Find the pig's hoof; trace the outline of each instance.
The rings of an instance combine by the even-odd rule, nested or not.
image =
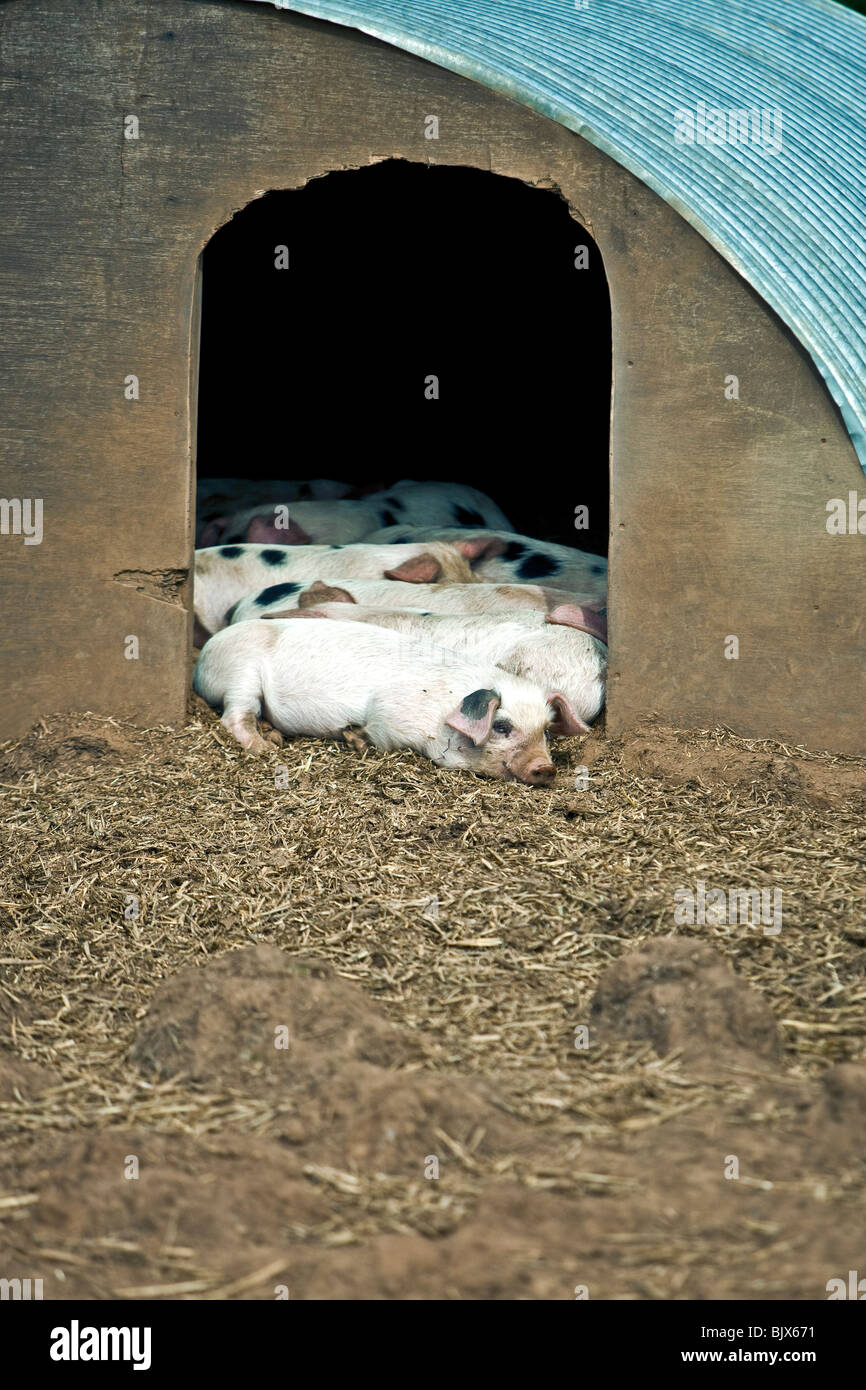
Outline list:
[[[262,735],[267,744],[271,745],[278,748],[283,746],[284,742],[284,737],[282,733],[262,720],[261,729]]]
[[[352,727],[348,727],[343,730],[341,735],[344,741],[357,752],[362,752],[371,745],[369,740],[361,729]]]
[[[248,753],[258,756],[268,753],[273,750],[273,744],[265,741],[258,730],[255,715],[249,711],[231,711],[224,714],[221,723]]]

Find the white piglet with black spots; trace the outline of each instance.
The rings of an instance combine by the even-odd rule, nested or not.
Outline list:
[[[533,585],[506,585],[472,582],[408,583],[392,579],[381,580],[338,577],[328,582],[321,580],[272,584],[241,599],[229,609],[221,626],[261,618],[279,618],[290,616],[296,609],[307,609],[327,604],[358,604],[370,609],[411,609],[422,614],[508,615],[539,614],[539,620],[580,630],[607,642],[606,617],[592,604],[579,605],[569,592]]]
[[[286,595],[299,592],[303,584],[319,578],[336,580],[355,578],[390,579],[411,583],[437,583],[442,581],[477,582],[469,562],[479,543],[470,540],[458,542],[427,542],[397,546],[382,546],[363,544],[347,546],[302,546],[226,545],[195,551],[194,592],[197,643],[226,625],[226,613],[243,597],[276,586]]]
[[[264,511],[273,515],[275,506],[285,506],[303,500],[340,499],[352,495],[352,486],[334,480],[316,479],[308,481],[203,477],[198,479],[196,491],[196,546],[202,548],[218,544],[230,529],[233,517],[240,514]]]
[[[362,540],[372,530],[397,524],[451,527],[488,527],[492,529],[508,528],[511,523],[499,507],[483,493],[466,485],[442,482],[422,483],[405,480],[391,488],[359,498],[336,500],[300,500],[286,506],[286,498],[263,497],[261,505],[252,504],[219,518],[207,535],[207,544],[238,542],[301,545],[336,543],[346,544]]]
[[[605,597],[607,590],[608,562],[604,556],[502,530],[491,531],[469,528],[441,527],[434,525],[416,526],[396,525],[372,532],[363,538],[367,544],[397,544],[437,540],[472,539],[480,545],[473,567],[475,574],[485,582],[547,584],[567,591],[586,600]]]
[[[555,775],[546,740],[548,731],[556,733],[562,714],[558,698],[547,699],[541,688],[490,663],[440,648],[432,660],[429,643],[384,628],[325,619],[307,621],[261,620],[233,625],[217,633],[205,646],[196,665],[194,684],[197,693],[222,712],[222,723],[244,748],[256,754],[269,750],[255,723],[260,716],[285,735],[334,736],[354,725],[379,750],[412,749],[440,766],[533,785],[549,784]]]

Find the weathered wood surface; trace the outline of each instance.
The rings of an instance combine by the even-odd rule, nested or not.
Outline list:
[[[193,437],[190,408],[198,254],[216,228],[258,194],[387,157],[470,165],[560,189],[605,256],[615,318],[609,727],[618,732],[648,711],[682,724],[728,724],[737,731],[851,752],[866,752],[863,592],[866,587],[866,537],[827,534],[827,500],[866,490],[853,449],[823,383],[798,345],[739,277],[672,209],[604,155],[548,120],[439,68],[357,33],[231,0],[11,0],[0,12],[4,213],[0,226],[1,496],[44,498],[44,540],[38,547],[0,535],[0,583],[5,600],[0,656],[4,677],[0,737],[15,735],[52,709],[83,708],[149,723],[182,722],[187,681]],[[580,480],[563,473],[551,504],[574,511]],[[132,113],[142,122],[139,141],[125,141],[122,120]],[[141,400],[124,400],[124,377],[139,376]],[[424,117],[439,115],[440,139],[425,140]],[[140,660],[124,659],[126,636],[139,638]],[[739,377],[740,401],[724,398],[727,376]],[[739,660],[724,657],[726,636],[739,637]],[[575,438],[580,435],[580,395],[575,389]]]

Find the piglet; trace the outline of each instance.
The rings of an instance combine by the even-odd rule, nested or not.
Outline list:
[[[379,578],[414,584],[428,584],[448,580],[477,584],[470,565],[457,544],[428,542],[405,546],[301,546],[227,545],[195,551],[194,606],[198,634],[212,634],[225,625],[225,613],[243,597],[271,588],[286,596],[298,593],[305,582],[321,579]]]
[[[597,717],[605,698],[606,646],[585,630],[550,622],[550,615],[536,612],[472,616],[371,608],[339,601],[310,608],[299,608],[295,617],[326,617],[332,620],[361,622],[397,631],[429,642],[432,653],[447,648],[475,660],[486,660],[514,674],[528,678],[547,692],[561,696],[560,725],[564,735],[588,731],[590,721]]]
[[[201,547],[239,542],[303,546],[313,544],[345,544],[360,540],[379,524],[380,511],[363,499],[301,500],[289,504],[282,498],[271,503],[261,502],[229,512],[213,521],[210,527],[202,533]]]
[[[506,616],[537,613],[548,622],[584,631],[604,642],[607,638],[606,618],[595,600],[581,604],[568,592],[532,585],[506,585],[444,581],[436,583],[408,583],[397,578],[385,580],[344,577],[340,576],[326,581],[276,582],[241,599],[226,612],[218,626],[260,618],[283,618],[297,609],[317,607],[326,603],[358,604],[373,609],[411,609],[422,613]]]
[[[509,528],[509,520],[493,501],[481,492],[466,485],[446,482],[417,483],[406,480],[393,487],[358,498],[335,500],[298,500],[287,506],[287,496],[263,497],[216,520],[201,545],[242,541],[251,543],[301,545],[335,543],[345,544],[362,540],[371,531],[394,523],[462,528],[467,526],[497,528]]]
[[[603,598],[607,589],[608,562],[604,556],[502,530],[481,530],[431,525],[413,526],[398,524],[372,532],[364,537],[366,543],[377,544],[388,543],[401,544],[434,540],[458,540],[466,546],[467,541],[476,541],[478,548],[472,559],[474,571],[484,582],[549,584],[572,593]]]
[[[503,671],[490,663],[449,652],[431,664],[429,644],[383,628],[316,618],[308,621],[253,621],[224,628],[206,643],[195,669],[194,688],[209,704],[222,709],[222,723],[244,748],[259,755],[270,748],[255,725],[260,716],[284,734],[333,737],[353,725],[380,750],[412,749],[445,768],[468,770],[483,776],[538,785],[550,784],[555,776],[545,736],[560,718],[559,704],[531,682]]]
[[[353,493],[351,485],[332,480],[318,479],[308,481],[203,477],[198,479],[196,491],[196,544],[200,547],[214,545],[224,538],[232,525],[232,518],[244,511],[272,512],[276,505],[284,506],[302,500],[341,499]],[[374,520],[373,525],[382,523]]]

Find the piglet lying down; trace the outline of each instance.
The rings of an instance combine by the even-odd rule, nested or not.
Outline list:
[[[269,749],[255,726],[260,715],[285,734],[335,737],[348,726],[359,726],[371,743],[381,750],[412,749],[443,767],[472,771],[488,777],[547,785],[555,777],[545,736],[576,732],[563,696],[547,694],[527,679],[509,674],[484,660],[472,660],[441,647],[431,660],[431,644],[388,629],[328,619],[302,621],[256,620],[224,628],[206,643],[195,669],[194,688],[210,705],[223,708],[222,723],[247,750],[259,754]]]
[[[550,615],[532,611],[477,615],[379,609],[341,601],[310,608],[300,608],[291,615],[291,620],[321,618],[362,623],[398,631],[426,642],[432,654],[444,647],[474,661],[480,659],[533,682],[547,692],[555,692],[564,698],[571,716],[579,728],[588,731],[587,720],[596,719],[604,701],[607,647],[594,634],[599,615],[569,604],[573,625],[551,624]],[[581,631],[575,625],[581,616],[586,623]],[[476,586],[453,586],[472,590]]]

